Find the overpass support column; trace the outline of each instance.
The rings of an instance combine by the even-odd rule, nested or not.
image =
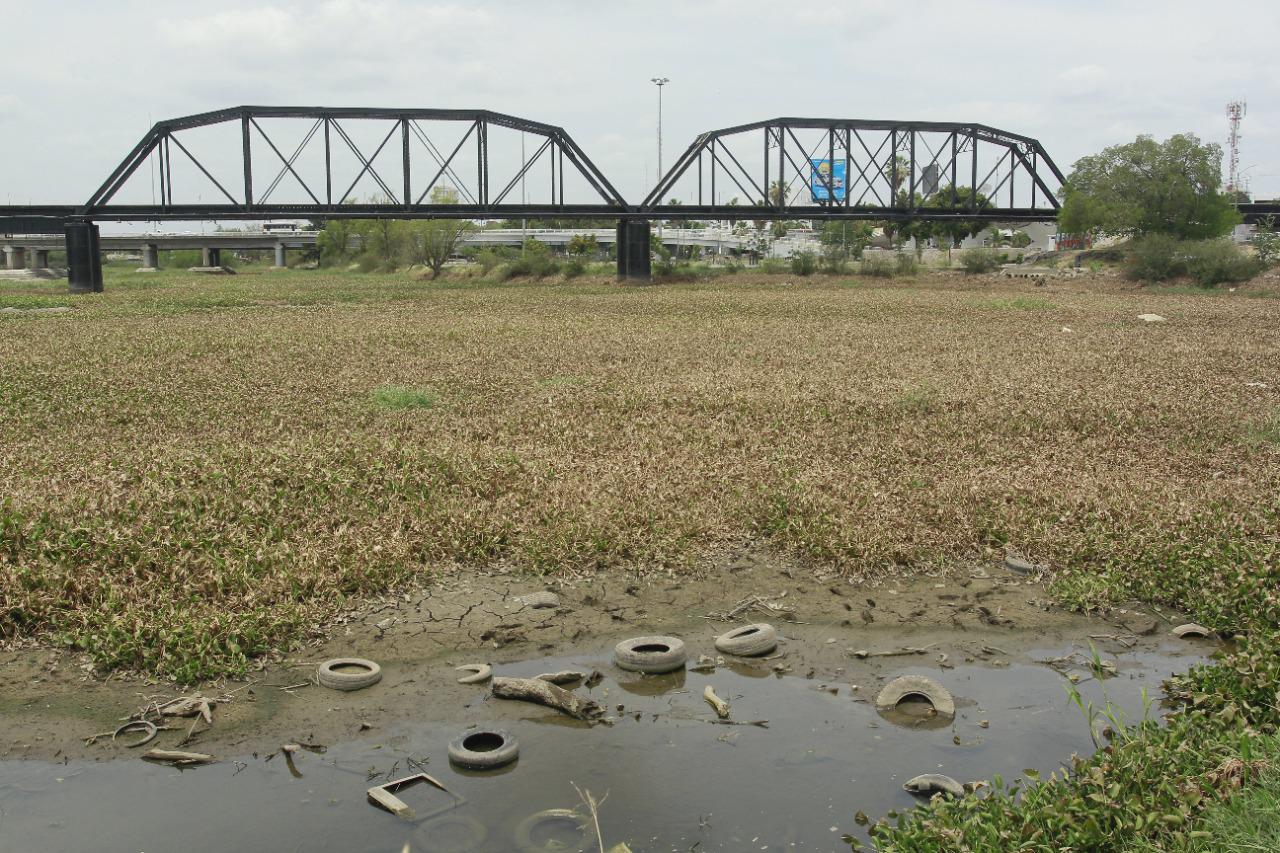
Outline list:
[[[644,220],[620,220],[617,227],[616,239],[617,273],[618,281],[647,282],[652,281],[651,268],[650,223]]]
[[[65,227],[69,288],[70,293],[91,293],[104,291],[99,234],[99,228],[93,222],[68,222]]]
[[[45,270],[49,268],[49,250],[45,249],[34,249],[31,268],[37,270]]]
[[[286,247],[282,242],[275,245],[275,259],[274,266],[277,268],[284,268],[287,266],[286,259]]]
[[[201,249],[202,257],[202,266],[208,268],[221,266],[220,253],[220,249],[216,248],[205,247]]]
[[[144,244],[142,248],[142,270],[151,271],[158,269],[158,244]]]
[[[18,246],[5,247],[6,261],[6,269],[11,270],[20,270],[25,268],[25,248]]]

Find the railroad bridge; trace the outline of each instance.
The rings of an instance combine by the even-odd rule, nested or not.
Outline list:
[[[102,291],[100,222],[366,218],[391,219],[458,218],[476,220],[538,218],[615,221],[619,278],[649,279],[651,220],[918,220],[1005,223],[1055,220],[1063,174],[1037,140],[980,124],[837,119],[779,118],[704,133],[696,138],[639,204],[628,203],[578,144],[560,127],[485,110],[393,109],[244,106],[157,122],[83,205],[0,207],[0,233],[63,235],[71,292]],[[1246,219],[1277,211],[1245,211]]]

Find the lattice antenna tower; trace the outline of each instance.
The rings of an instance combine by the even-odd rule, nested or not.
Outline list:
[[[1228,139],[1229,161],[1227,189],[1228,194],[1240,190],[1239,159],[1240,125],[1248,107],[1244,100],[1230,102],[1227,106],[1227,112],[1230,130]]]

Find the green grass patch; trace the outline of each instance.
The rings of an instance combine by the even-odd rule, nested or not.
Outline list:
[[[371,391],[371,397],[375,405],[381,408],[393,410],[416,409],[431,409],[435,407],[439,399],[439,395],[434,389],[416,389],[399,386],[384,386]]]
[[[1023,297],[994,298],[978,300],[976,304],[980,307],[993,310],[1010,311],[1036,311],[1053,310],[1058,307],[1054,302],[1038,297]]]

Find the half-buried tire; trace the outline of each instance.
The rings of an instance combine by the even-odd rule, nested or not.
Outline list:
[[[685,644],[679,638],[667,636],[645,636],[629,639],[617,644],[614,653],[614,662],[619,668],[630,671],[653,674],[670,672],[683,668],[687,659]]]
[[[514,839],[520,853],[550,853],[554,851],[561,853],[583,853],[596,848],[587,831],[584,817],[573,809],[550,809],[528,816],[515,828]],[[540,841],[536,839],[547,835],[554,828],[560,831],[556,834],[562,837]],[[578,840],[566,842],[560,839],[571,834]]]
[[[715,638],[715,649],[725,654],[747,657],[755,657],[771,653],[778,645],[777,633],[773,626],[767,623],[756,623],[736,628]]]

